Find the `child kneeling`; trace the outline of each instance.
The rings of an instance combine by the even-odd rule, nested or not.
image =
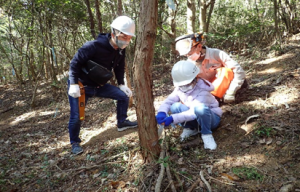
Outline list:
[[[210,92],[214,90],[213,84],[203,79],[197,77],[200,70],[192,61],[178,61],[173,67],[171,72],[175,88],[171,94],[167,97],[159,108],[156,117],[158,123],[167,126],[173,123],[182,125],[184,129],[180,137],[182,141],[189,137],[197,134],[200,132],[204,144],[204,148],[212,150],[216,149],[217,145],[212,135],[212,130],[216,129],[220,123],[222,112],[218,102]],[[166,115],[171,112],[170,116]]]

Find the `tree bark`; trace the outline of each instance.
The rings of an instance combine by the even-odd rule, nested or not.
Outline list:
[[[212,14],[214,8],[215,0],[211,0],[210,2],[208,15],[207,16],[206,28],[205,28],[204,32],[208,32],[210,23],[210,21]]]
[[[103,33],[102,20],[102,18],[101,13],[99,8],[100,6],[99,0],[95,0],[95,6],[97,19],[98,23],[97,21],[98,25],[98,29],[100,33]]]
[[[139,127],[139,136],[141,149],[143,158],[145,162],[150,162],[158,158],[160,153],[160,146],[158,142],[158,131],[156,122],[155,117],[155,110],[153,104],[154,99],[152,89],[153,85],[152,76],[152,64],[154,49],[154,45],[156,34],[157,21],[158,9],[158,0],[142,0],[140,7],[140,17],[137,38],[136,52],[134,60],[134,68],[135,66],[134,75],[135,89],[137,90],[136,94],[137,116]]]
[[[85,0],[86,6],[87,6],[87,10],[89,15],[90,25],[91,34],[94,39],[96,39],[97,35],[96,37],[95,28],[95,24],[92,12],[90,7],[90,3],[89,0]]]
[[[215,0],[211,0],[207,2],[207,0],[200,0],[200,13],[199,15],[200,27],[199,27],[201,32],[208,32],[209,28],[210,19],[212,14],[215,2]],[[209,9],[209,13],[207,13],[208,7]]]
[[[195,0],[187,0],[187,33],[190,34],[195,32],[195,15],[196,11],[195,4]]]
[[[205,32],[204,29],[205,31],[206,25],[206,14],[207,10],[206,5],[206,0],[201,0],[199,1],[200,3],[200,9],[199,20],[200,24],[199,28],[201,32]]]
[[[118,0],[118,8],[117,12],[118,16],[121,16],[123,14],[122,5],[122,0]]]

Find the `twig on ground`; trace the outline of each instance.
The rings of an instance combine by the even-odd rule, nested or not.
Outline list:
[[[157,179],[157,181],[155,187],[155,192],[160,192],[161,185],[163,178],[165,170],[165,168],[163,162],[159,165],[161,166],[160,173]],[[165,149],[162,147],[160,154],[159,160],[160,159],[164,159],[165,155]],[[164,138],[163,141],[164,143]],[[162,144],[163,146],[163,143]]]
[[[172,192],[176,192],[176,187],[175,189],[174,183],[172,179],[172,176],[170,170],[169,164],[167,164],[166,168],[167,176],[169,180],[169,184],[171,185]],[[167,153],[167,156],[169,156],[169,153]]]
[[[81,167],[76,169],[70,170],[67,171],[80,171],[74,174],[77,175],[77,174],[83,172],[81,171],[88,170],[93,168],[102,167],[103,165],[112,164],[121,163],[125,161],[116,161],[114,162],[101,163],[100,165],[95,165],[87,167]]]
[[[164,192],[167,190],[171,183],[169,183],[165,189]]]
[[[202,181],[200,180],[202,179],[198,178],[187,191],[188,192],[192,192],[195,187],[197,187],[197,185]]]
[[[221,181],[210,176],[209,177],[209,178],[224,184],[231,185],[236,185],[234,183],[230,183]]]
[[[207,187],[208,191],[211,192],[212,190],[211,191],[211,186],[210,185],[204,177],[203,174],[203,170],[201,170],[200,173],[200,177],[203,182],[204,182]]]
[[[177,173],[191,182],[195,182],[193,180],[187,177],[186,176],[179,173]]]
[[[140,180],[142,184],[145,188],[145,192],[147,188],[145,184],[141,178]]]
[[[3,113],[4,113],[13,109],[15,107],[11,107],[7,109],[0,112],[0,114]]]
[[[121,155],[123,155],[127,152],[123,152],[123,153],[118,154],[114,156],[107,158],[104,159],[99,162],[96,163],[100,163],[102,164],[100,165],[96,165],[88,167],[80,167],[76,169],[62,170],[63,171],[69,172],[72,171],[76,171],[84,169],[89,169],[97,167],[101,167],[102,165],[107,164],[116,163],[123,162],[125,161],[116,161],[118,162],[114,161],[115,162],[101,163],[103,162],[108,160],[113,159]]]

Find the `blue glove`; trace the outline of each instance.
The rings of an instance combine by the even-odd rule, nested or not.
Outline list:
[[[172,122],[173,124],[173,118],[174,117],[170,116],[168,117],[162,120],[164,121],[161,121],[166,125],[164,126],[169,126]]]
[[[164,119],[167,117],[166,113],[164,112],[158,112],[157,116],[156,114],[156,119],[158,124],[162,124]]]

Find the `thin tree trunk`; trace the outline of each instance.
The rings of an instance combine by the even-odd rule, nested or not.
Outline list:
[[[95,0],[96,18],[97,16],[98,29],[100,33],[103,33],[102,20],[102,18],[101,13],[99,7],[100,9],[100,5],[99,0]]]
[[[118,16],[120,16],[124,13],[121,12],[123,12],[122,7],[122,0],[118,0],[118,8],[117,12]]]
[[[137,38],[136,52],[134,60],[134,68],[135,66],[134,77],[135,87],[137,91],[136,94],[137,116],[139,127],[139,136],[142,154],[145,162],[151,162],[159,157],[160,150],[160,146],[158,142],[158,131],[156,122],[155,117],[155,110],[153,104],[154,99],[152,90],[153,84],[151,67],[152,69],[152,64],[154,49],[154,45],[156,34],[157,21],[158,9],[158,0],[142,0],[140,7],[140,17]]]
[[[208,32],[210,23],[210,21],[212,14],[214,8],[215,0],[211,0],[209,6],[209,11],[207,16],[207,20],[206,27],[204,32]]]
[[[274,6],[274,21],[276,22],[274,22],[276,41],[279,42],[280,42],[280,34],[278,28],[278,19],[277,15],[278,11],[278,4],[277,0],[273,0]]]
[[[206,0],[201,0],[199,1],[200,5],[200,9],[199,20],[200,24],[199,28],[201,32],[205,32],[206,24],[206,11],[207,13],[206,6]]]
[[[90,6],[90,2],[89,0],[85,0],[86,6],[87,6],[87,10],[89,15],[90,25],[91,34],[94,39],[96,39],[97,35],[96,37],[95,29],[95,25],[93,16]]]
[[[195,15],[196,11],[195,4],[195,0],[187,0],[187,33],[190,34],[195,32]]]

